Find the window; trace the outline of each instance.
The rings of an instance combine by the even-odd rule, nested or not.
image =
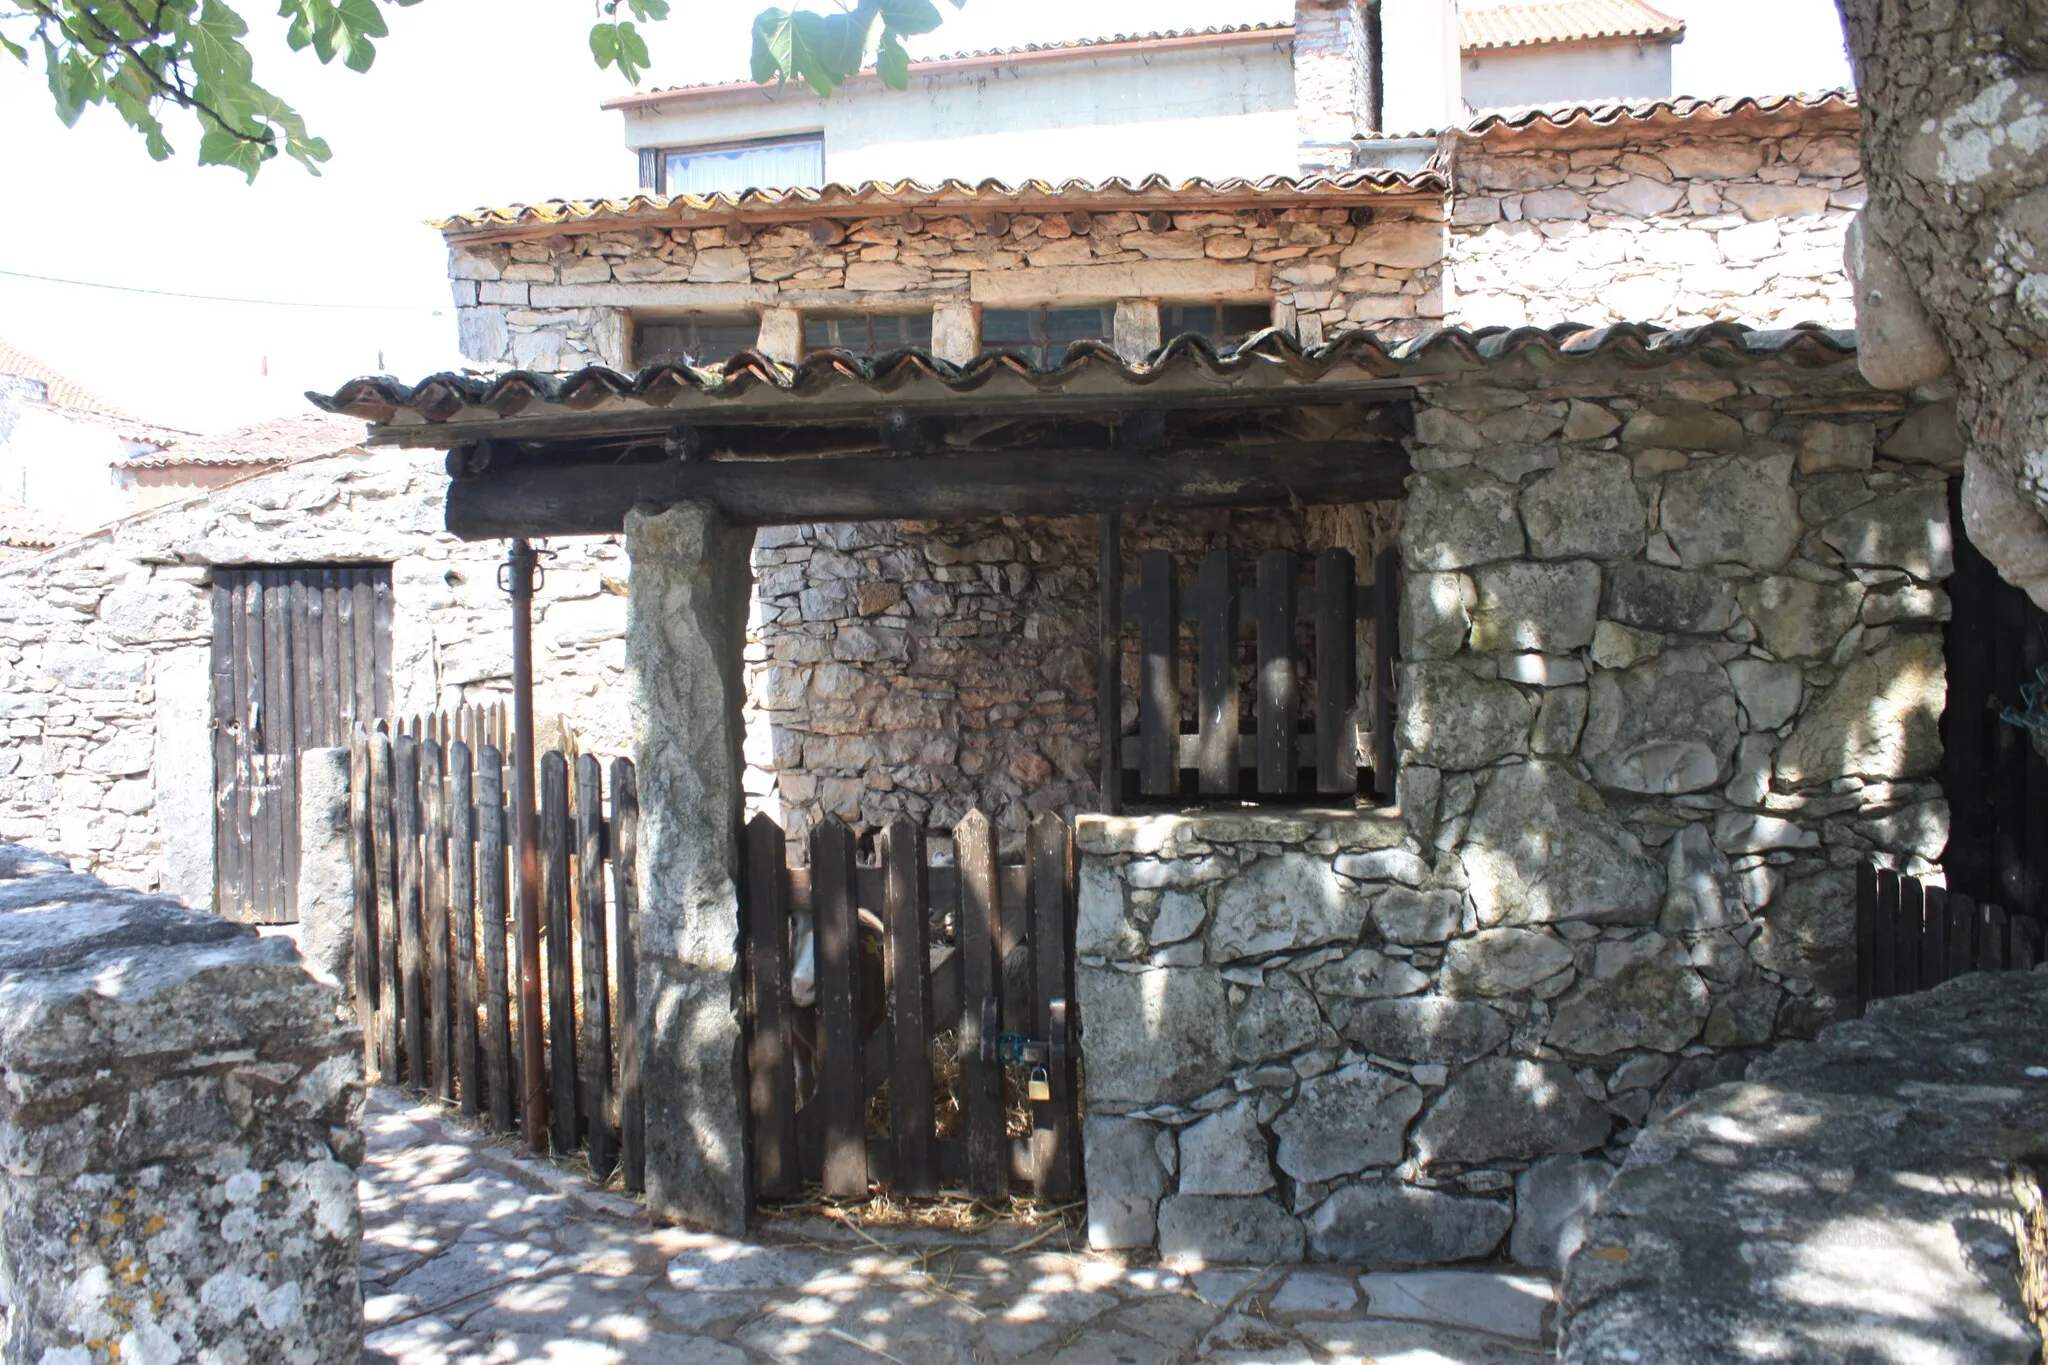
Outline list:
[[[804,341],[807,350],[839,349],[870,356],[908,347],[930,350],[933,336],[932,315],[928,312],[896,314],[849,314],[807,315],[804,319]]]
[[[984,310],[981,321],[981,339],[984,349],[1005,349],[1025,352],[1040,366],[1050,367],[1060,365],[1072,343],[1083,340],[1112,341],[1114,309],[1111,305],[1085,308],[1043,308],[1028,310]]]
[[[1162,342],[1190,333],[1202,336],[1220,350],[1231,349],[1250,335],[1271,325],[1271,307],[1264,303],[1186,303],[1182,304],[1162,304],[1160,308],[1160,335]]]
[[[672,195],[737,194],[748,189],[818,188],[824,178],[822,134],[794,138],[668,150],[662,191]]]
[[[636,363],[642,366],[663,364],[706,365],[725,360],[737,352],[755,346],[759,335],[759,320],[748,314],[694,314],[639,323],[636,329]]]

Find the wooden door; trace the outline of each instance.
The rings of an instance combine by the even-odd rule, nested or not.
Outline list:
[[[298,755],[305,749],[348,745],[352,722],[386,715],[391,698],[391,575],[389,565],[298,565],[214,570],[213,686],[215,703],[216,911],[228,918],[255,923],[289,923],[297,920],[298,836]]]

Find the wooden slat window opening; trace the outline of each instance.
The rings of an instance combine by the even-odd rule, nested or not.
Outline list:
[[[1394,797],[1393,677],[1398,651],[1398,555],[1390,549],[1374,557],[1371,579],[1360,584],[1354,558],[1346,549],[1326,549],[1309,562],[1286,550],[1269,550],[1243,571],[1228,550],[1215,549],[1202,559],[1193,582],[1181,583],[1171,554],[1159,549],[1142,555],[1137,583],[1105,603],[1105,637],[1124,658],[1135,647],[1136,733],[1124,733],[1116,691],[1104,688],[1103,733],[1116,735],[1122,771],[1103,783],[1105,794],[1129,793],[1141,800],[1229,802],[1352,798],[1363,789],[1382,803]]]
[[[290,923],[297,919],[298,843],[298,757],[304,750],[349,745],[354,726],[386,715],[391,701],[391,572],[388,565],[301,565],[269,567],[224,567],[213,570],[213,647],[216,911],[229,919],[260,923]]]
[[[550,1055],[541,1081],[552,1102],[545,1145],[560,1156],[582,1150],[598,1184],[621,1172],[628,1191],[643,1188],[645,1157],[636,989],[638,890],[633,864],[638,822],[637,780],[630,760],[614,759],[607,774],[596,756],[540,755],[541,863],[547,923],[542,946],[543,996],[521,999],[517,936],[508,913],[515,876],[506,717],[501,708],[471,709],[357,731],[351,745],[356,1016],[365,1024],[366,1073],[380,1081],[453,1102],[500,1133],[514,1131],[525,1112],[514,1046],[527,1018],[540,1022]]]
[[[1977,900],[1867,862],[1859,866],[1856,885],[1856,990],[1858,1003],[1929,989],[1952,977],[1975,971],[2031,970],[2043,961],[2044,925],[2037,918]]]
[[[975,810],[946,835],[899,819],[866,841],[835,816],[811,830],[808,865],[792,865],[783,830],[765,814],[746,826],[743,896],[749,1124],[755,1197],[785,1200],[814,1187],[833,1198],[867,1198],[875,1185],[907,1198],[956,1191],[993,1204],[1026,1187],[1041,1199],[1068,1200],[1080,1190],[1078,1022],[1073,1006],[1074,878],[1070,829],[1054,814],[1033,823],[1021,861],[999,863],[992,821]]]

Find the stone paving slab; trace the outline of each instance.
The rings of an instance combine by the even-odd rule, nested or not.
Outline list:
[[[1553,1286],[1537,1276],[1470,1271],[1367,1274],[1342,1266],[1215,1267],[1186,1273],[1063,1249],[1004,1255],[976,1246],[911,1250],[757,1243],[647,1224],[636,1203],[592,1188],[575,1172],[530,1160],[441,1111],[377,1090],[367,1107],[368,1156],[361,1170],[368,1365],[887,1365],[1523,1365],[1553,1354],[1547,1335]]]

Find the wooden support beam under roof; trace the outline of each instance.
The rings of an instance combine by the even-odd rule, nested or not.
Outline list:
[[[1319,504],[1371,501],[1402,497],[1410,464],[1397,436],[1376,435],[1365,439],[1279,442],[1223,447],[1171,447],[1153,452],[1058,449],[1020,449],[954,454],[851,456],[799,459],[707,459],[607,464],[525,464],[451,481],[446,507],[447,529],[464,540],[618,534],[631,508],[708,501],[735,525],[760,525],[1002,515],[1069,515],[1195,507]]]

